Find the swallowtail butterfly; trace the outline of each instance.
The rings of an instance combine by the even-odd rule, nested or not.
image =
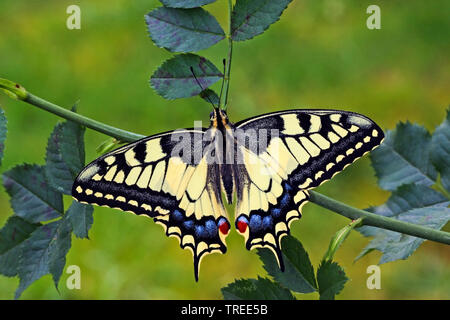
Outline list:
[[[269,113],[235,123],[230,122],[225,111],[216,106],[210,117],[211,123],[209,128],[200,128],[177,130],[150,136],[103,155],[85,167],[73,183],[72,196],[80,202],[115,208],[141,215],[146,215],[163,226],[166,235],[179,238],[181,248],[191,250],[193,255],[195,276],[197,282],[201,259],[206,255],[215,252],[226,253],[225,239],[230,230],[231,220],[224,207],[223,200],[231,204],[236,193],[236,204],[234,224],[238,232],[244,236],[247,250],[262,247],[272,249],[282,270],[284,269],[281,251],[281,238],[289,233],[291,222],[301,217],[301,208],[309,199],[308,190],[316,187],[380,144],[384,137],[383,131],[371,120],[357,113],[334,110],[292,110]]]

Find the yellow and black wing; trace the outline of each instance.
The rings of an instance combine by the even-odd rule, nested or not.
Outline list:
[[[212,145],[202,140],[205,131],[200,130],[186,129],[151,136],[125,146],[104,155],[86,166],[73,183],[72,195],[78,201],[117,209],[151,217],[164,228],[167,236],[174,236],[179,239],[181,248],[191,249],[194,259],[195,277],[197,281],[201,259],[204,255],[214,252],[226,253],[225,239],[230,225],[220,195],[219,170],[217,166],[207,164],[203,151],[207,152]],[[199,142],[203,145],[199,147],[194,144]]]
[[[371,120],[364,116],[356,113],[332,110],[290,110],[263,115],[236,123],[236,131],[241,130],[248,136],[255,132],[256,138],[245,139],[237,147],[242,164],[236,166],[236,176],[237,204],[235,218],[236,227],[245,238],[246,246],[249,250],[259,247],[271,248],[277,258],[280,268],[284,269],[281,252],[281,238],[289,233],[291,221],[301,218],[301,208],[309,199],[307,190],[316,187],[380,144],[384,137],[383,131]]]

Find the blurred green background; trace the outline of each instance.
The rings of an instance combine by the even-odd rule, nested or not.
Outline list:
[[[450,22],[448,15],[450,4],[448,0],[421,1],[309,0],[294,0],[280,20],[264,34],[250,41],[235,44],[234,50],[229,115],[235,121],[262,113],[294,107],[316,107],[345,109],[366,114],[385,129],[393,128],[399,120],[417,122],[432,130],[441,122],[450,101]],[[168,102],[155,94],[148,85],[150,74],[172,54],[155,46],[149,39],[143,16],[160,3],[155,0],[74,0],[20,1],[2,0],[0,4],[0,76],[23,84],[30,92],[63,106],[70,107],[80,99],[78,110],[81,114],[121,128],[147,135],[178,128],[193,126],[194,119],[208,122],[210,106],[198,97]],[[194,282],[191,252],[180,250],[177,239],[164,237],[161,227],[148,219],[106,208],[96,208],[89,240],[72,239],[72,248],[67,257],[67,265],[80,265],[82,274],[81,290],[68,290],[65,285],[68,275],[63,273],[58,294],[49,275],[34,283],[21,297],[28,299],[221,299],[220,288],[237,279],[266,274],[255,252],[244,249],[243,238],[233,231],[227,239],[228,251],[226,255],[211,255],[203,260],[199,283]],[[351,234],[336,256],[350,280],[338,299],[450,299],[450,249],[445,245],[425,242],[410,259],[381,265],[381,290],[368,290],[366,268],[379,261],[380,253],[372,253],[353,264],[353,260],[368,241],[355,232]],[[8,118],[8,135],[2,172],[20,163],[43,163],[47,140],[58,117],[26,104],[13,101],[2,95],[0,103]],[[367,156],[319,189],[327,195],[354,206],[362,208],[383,203],[389,195],[378,188]],[[347,219],[312,204],[304,206],[303,218],[293,224],[292,234],[301,240],[316,268],[333,234],[347,223]],[[86,136],[86,162],[97,158],[95,148],[108,137],[87,129]],[[71,3],[81,6],[81,30],[68,30],[66,9]],[[371,3],[381,6],[381,30],[368,30],[366,9]],[[11,299],[18,284],[18,278],[0,277],[0,299]],[[219,0],[206,8],[227,28],[227,1]],[[225,41],[201,53],[220,66],[226,54]],[[3,189],[0,193],[0,226],[12,214],[6,194]],[[299,298],[316,299],[314,293]]]

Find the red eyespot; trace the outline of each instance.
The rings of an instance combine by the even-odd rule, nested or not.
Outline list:
[[[240,220],[239,222],[238,220],[237,226],[238,230],[242,233],[244,233],[246,231],[248,224],[244,221]]]
[[[219,225],[219,229],[224,235],[228,234],[228,233],[230,229],[229,223],[225,221],[224,221]]]

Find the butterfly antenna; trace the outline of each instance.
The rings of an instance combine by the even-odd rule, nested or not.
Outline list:
[[[194,72],[194,70],[192,66],[191,65],[190,70],[193,76],[200,88],[201,88],[202,92],[205,90],[196,76]],[[208,101],[210,102],[214,109],[216,109],[216,107],[215,105],[210,98],[208,93],[206,92],[205,91],[205,96]]]
[[[223,59],[223,65],[224,69],[222,82],[219,98],[219,107],[220,109],[220,104],[222,100],[222,96],[224,85],[225,76],[226,66],[226,59]]]

